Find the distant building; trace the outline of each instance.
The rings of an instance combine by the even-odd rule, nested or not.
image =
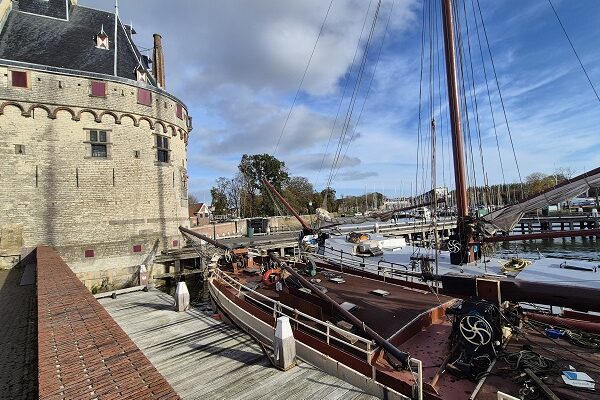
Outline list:
[[[438,187],[427,192],[417,196],[413,199],[414,204],[419,204],[433,202],[435,199],[440,200],[445,199],[449,196],[449,192],[447,187]]]
[[[190,221],[191,226],[201,226],[206,225],[210,223],[210,219],[211,213],[209,207],[204,203],[200,203],[196,204],[190,204],[188,208]]]
[[[55,246],[80,278],[90,286],[108,277],[117,284],[133,278],[138,266],[153,252],[182,246],[178,225],[188,225],[187,176],[186,150],[191,123],[185,104],[166,90],[163,54],[160,35],[154,35],[153,63],[139,51],[133,42],[133,29],[119,21],[115,38],[115,14],[79,6],[76,0],[0,0],[0,152],[2,160],[0,167],[0,265],[10,266],[31,248],[43,243]]]
[[[408,207],[410,206],[410,202],[409,199],[405,198],[389,198],[384,201],[383,206],[384,210],[391,210],[403,208]]]

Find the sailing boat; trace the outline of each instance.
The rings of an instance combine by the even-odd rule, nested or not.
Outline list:
[[[214,306],[226,317],[274,353],[273,359],[283,359],[293,345],[297,357],[380,398],[395,399],[524,399],[541,394],[547,398],[588,399],[595,395],[594,382],[600,378],[600,364],[596,361],[600,345],[600,340],[589,332],[600,332],[598,317],[584,311],[600,312],[596,288],[581,287],[574,291],[573,286],[505,278],[501,273],[466,274],[470,268],[476,270],[476,237],[486,233],[492,239],[498,230],[510,229],[518,215],[539,204],[541,198],[532,198],[524,205],[495,211],[479,222],[469,217],[461,137],[452,12],[453,0],[442,0],[444,35],[453,141],[458,213],[456,252],[439,256],[439,263],[457,266],[464,270],[461,274],[440,274],[432,269],[429,256],[415,257],[412,264],[370,263],[363,256],[357,265],[349,258],[336,263],[317,254],[287,261],[275,255],[254,257],[247,249],[234,249],[184,228],[180,230],[192,240],[201,239],[221,249],[207,269],[207,284]],[[569,319],[523,309],[524,302],[573,308]],[[548,199],[577,191],[585,183],[577,179],[544,194]],[[282,347],[278,333],[287,329],[294,339]],[[303,235],[312,235],[315,231],[290,208],[303,225]],[[585,185],[596,182],[598,171],[590,175]],[[428,280],[441,281],[441,288],[430,287]],[[328,239],[318,236],[323,248]],[[275,191],[276,196],[285,204],[285,199]],[[417,263],[420,268],[408,268]]]

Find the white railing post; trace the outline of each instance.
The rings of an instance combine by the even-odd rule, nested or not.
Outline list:
[[[423,374],[422,363],[419,359],[410,358],[408,362],[413,364],[413,367],[416,367],[417,370],[416,375],[416,379],[415,386],[413,386],[413,397],[417,400],[423,400]],[[411,373],[412,371],[414,376],[414,374],[411,367]]]

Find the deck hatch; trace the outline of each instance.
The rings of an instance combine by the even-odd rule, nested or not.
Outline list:
[[[376,290],[371,290],[369,293],[380,296],[386,296],[390,295],[390,292],[380,289],[374,289]]]

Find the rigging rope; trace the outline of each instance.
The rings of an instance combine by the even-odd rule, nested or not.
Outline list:
[[[459,82],[459,97],[462,103],[462,109],[463,137],[468,145],[469,149],[468,154],[465,154],[465,165],[467,172],[467,179],[471,188],[470,206],[478,203],[478,189],[471,136],[470,119],[467,104],[467,93],[465,87],[464,54],[462,35],[462,31],[460,27],[460,13],[457,5],[453,2],[453,9],[455,25],[455,33],[458,50],[458,62]],[[469,160],[472,165],[469,167]]]
[[[475,1],[471,0],[472,11],[476,29],[479,47],[479,50],[486,89],[489,103],[490,111],[494,133],[497,149],[501,172],[503,185],[506,186],[506,181],[503,163],[499,143],[497,128],[495,117],[492,104],[491,95],[484,58],[479,26],[476,15],[474,2]]]
[[[361,41],[368,17],[371,8],[372,0],[370,0],[369,3],[358,39],[354,54],[350,68],[344,87],[339,103],[338,107],[331,130],[326,147],[318,172],[317,177],[319,177],[323,168],[328,151],[331,140],[335,131],[339,115],[346,93],[352,74],[355,64],[356,57],[360,48]]]
[[[495,80],[501,104],[506,125],[517,170],[520,184],[521,192],[521,197],[524,198],[524,187],[520,170],[519,164],[517,158],[511,131],[509,125],[505,106],[499,83],[499,82],[492,54],[488,36],[487,31],[483,17],[479,0],[474,0],[476,1],[485,38]]]
[[[344,142],[347,136],[359,91],[368,57],[370,47],[381,6],[381,0],[379,0],[373,18],[373,20],[359,69],[354,88],[348,108],[345,119],[339,139],[333,162],[326,187],[330,187],[336,169],[340,160],[340,157]]]
[[[572,50],[576,57],[595,95],[600,103],[600,97],[580,57],[575,48],[573,43],[570,38],[551,0],[548,0],[548,2],[553,11],[556,18],[561,27],[564,34],[570,45]]]
[[[391,5],[383,35],[382,41],[379,48],[378,54],[370,80],[367,89],[363,102],[362,106],[356,121],[353,128],[352,135],[348,141],[342,158],[339,166],[343,165],[343,161],[345,160],[347,154],[351,143],[352,143],[357,132],[356,128],[359,124],[361,120],[364,109],[370,92],[381,56],[384,43],[386,38],[391,17],[395,2],[394,0]],[[337,169],[333,176],[332,181],[337,177],[337,174],[341,168],[337,168]]]
[[[297,100],[304,81],[306,76],[313,57],[318,43],[322,34],[324,27],[329,15],[333,2],[333,0],[331,0],[324,19],[321,25],[319,32],[308,61],[294,98],[289,111],[286,118],[273,152],[273,156],[275,157],[281,140],[285,131],[287,125]]]
[[[480,157],[480,161],[482,169],[483,181],[484,187],[482,199],[483,200],[483,204],[487,206],[489,194],[487,191],[489,187],[488,183],[483,151],[481,133],[481,128],[479,114],[479,110],[475,86],[475,77],[471,50],[471,46],[469,24],[469,20],[466,9],[465,2],[463,2],[463,9],[466,32],[467,41],[468,57],[471,75],[471,95],[472,103],[474,103],[474,108],[476,123],[478,142]]]

